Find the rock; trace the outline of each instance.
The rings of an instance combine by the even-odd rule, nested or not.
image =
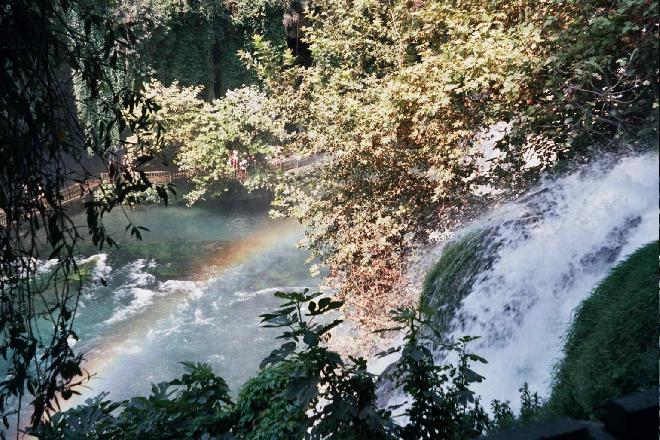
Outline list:
[[[523,427],[511,429],[491,436],[481,437],[481,439],[494,440],[615,440],[615,438],[603,430],[602,424],[595,422],[589,422],[579,421],[568,418],[560,418],[560,419],[528,425]]]
[[[617,437],[628,440],[657,439],[658,427],[658,390],[655,389],[644,392],[638,393],[608,401],[604,406],[604,414],[602,419],[605,424],[606,430]]]

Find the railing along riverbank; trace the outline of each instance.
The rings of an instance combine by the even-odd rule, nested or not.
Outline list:
[[[90,193],[104,182],[110,182],[110,173],[99,173],[97,178],[88,179],[85,183],[78,183],[70,186],[64,189],[60,192],[64,204],[80,199]],[[280,171],[284,172],[300,168],[306,167],[322,160],[326,156],[323,154],[315,154],[303,157],[296,156],[268,161],[268,168],[275,171]],[[156,184],[161,184],[187,180],[191,177],[191,173],[184,171],[159,171],[146,171],[145,173],[149,181]],[[245,170],[236,170],[227,174],[226,178],[241,181],[246,179],[250,174],[250,169]],[[7,217],[5,212],[0,209],[0,226],[7,227]],[[43,196],[40,201],[45,203]]]
[[[85,183],[80,183],[74,184],[60,191],[60,194],[63,205],[79,199],[90,193],[104,182],[111,181],[109,173],[99,173],[97,178],[93,178],[87,179]],[[147,171],[145,173],[150,182],[157,184],[168,183],[176,181],[187,180],[191,174],[183,171]],[[7,227],[7,217],[5,212],[0,209],[0,226]],[[37,203],[46,203],[45,198],[41,197]]]

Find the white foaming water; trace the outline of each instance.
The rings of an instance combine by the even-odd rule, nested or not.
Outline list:
[[[190,300],[195,300],[200,299],[203,295],[206,284],[198,281],[178,280],[168,280],[159,284],[159,290],[167,293],[168,294],[176,291],[181,292],[185,292]]]
[[[196,281],[178,280],[169,280],[157,283],[154,275],[145,271],[155,267],[156,263],[152,260],[139,259],[125,266],[127,282],[115,291],[115,297],[120,303],[109,318],[105,320],[103,324],[114,324],[142,312],[153,303],[156,297],[166,296],[176,293],[182,293],[191,301],[197,300],[204,295],[205,283]],[[179,308],[185,308],[190,304],[185,301],[179,304]],[[120,300],[124,298],[131,298],[129,303],[125,304]]]
[[[111,272],[112,268],[107,264],[107,254],[97,254],[81,260],[78,264],[85,264],[90,262],[94,262],[94,267],[92,273],[92,280],[98,280],[107,277]]]
[[[114,324],[140,312],[148,306],[153,303],[153,298],[162,293],[157,291],[136,287],[132,287],[129,292],[132,297],[131,302],[126,306],[118,308],[112,315],[112,316],[104,322],[107,324]]]
[[[154,275],[144,270],[154,268],[157,264],[152,260],[139,259],[127,265],[126,269],[129,272],[127,277],[129,281],[128,286],[142,286],[150,284],[155,281]]]
[[[51,259],[49,260],[41,261],[41,260],[37,262],[37,273],[41,275],[42,274],[46,274],[48,273],[59,264],[59,260],[55,259]]]
[[[532,390],[544,395],[549,394],[553,366],[562,356],[562,339],[571,324],[573,312],[616,263],[641,246],[658,238],[658,155],[653,153],[621,159],[617,162],[597,163],[579,172],[543,184],[529,195],[501,207],[458,234],[487,228],[493,231],[489,236],[494,259],[493,264],[480,273],[455,315],[449,331],[451,338],[466,335],[482,337],[471,345],[472,351],[487,359],[489,364],[475,366],[476,371],[487,378],[474,388],[486,404],[494,399],[509,400],[516,410],[519,404],[519,389],[526,381]],[[443,353],[438,353],[438,359],[443,359]]]
[[[98,254],[85,258],[77,258],[77,265],[85,265],[91,263],[95,264],[92,270],[92,279],[97,280],[106,276],[111,272],[111,268],[107,263],[108,254]],[[37,263],[37,274],[46,274],[50,272],[58,266],[60,262],[57,258],[43,261],[39,260]]]
[[[166,295],[168,292],[163,292],[151,286],[155,283],[155,277],[145,270],[155,267],[155,262],[142,259],[138,259],[122,268],[126,272],[126,278],[127,282],[116,290],[115,297],[120,303],[115,309],[112,315],[108,319],[104,321],[104,324],[113,324],[124,320],[129,317],[137,314],[153,303],[153,297],[158,296]],[[126,305],[121,303],[121,299],[131,297],[130,302]]]

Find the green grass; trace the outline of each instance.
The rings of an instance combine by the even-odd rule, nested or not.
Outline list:
[[[598,417],[602,405],[607,399],[621,396],[640,390],[656,387],[658,379],[658,307],[658,242],[652,242],[637,251],[613,270],[581,305],[577,311],[571,328],[568,333],[564,349],[565,357],[556,367],[552,394],[546,407],[550,413],[584,419]]]

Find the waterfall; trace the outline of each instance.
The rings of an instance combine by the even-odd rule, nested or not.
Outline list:
[[[475,370],[487,379],[474,387],[487,406],[493,399],[509,400],[515,410],[519,403],[519,389],[526,381],[532,390],[546,396],[550,392],[553,367],[562,355],[563,338],[572,320],[572,313],[616,263],[641,246],[658,238],[658,154],[654,152],[636,156],[598,161],[576,172],[554,179],[546,179],[520,199],[500,206],[456,233],[454,243],[464,240],[470,247],[475,237],[481,237],[477,258],[482,263],[476,268],[469,268],[471,259],[449,266],[452,276],[464,278],[452,286],[466,287],[461,297],[446,299],[457,293],[445,291],[439,298],[425,298],[439,316],[450,311],[451,315],[445,317],[445,334],[451,338],[468,335],[481,337],[471,345],[472,351],[487,359],[489,364],[475,366]],[[445,353],[437,352],[438,362],[444,361]],[[402,396],[390,396],[399,401]],[[446,275],[435,275],[444,280]]]

